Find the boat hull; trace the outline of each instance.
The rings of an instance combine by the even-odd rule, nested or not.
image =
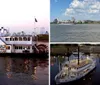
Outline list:
[[[56,76],[55,79],[55,83],[58,85],[59,84],[60,85],[61,84],[73,82],[79,80],[87,75],[91,72],[97,67],[95,65],[92,69],[82,76],[78,77],[68,81],[62,82],[57,82],[56,80]]]

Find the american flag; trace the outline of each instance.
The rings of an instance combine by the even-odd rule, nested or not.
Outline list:
[[[35,22],[38,22],[36,18],[35,17]]]

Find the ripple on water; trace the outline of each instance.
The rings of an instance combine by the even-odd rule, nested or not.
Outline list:
[[[100,25],[98,24],[83,24],[85,25],[81,24],[83,25],[69,25],[71,26],[65,25],[51,25],[51,42],[55,42],[58,41],[62,42],[63,41],[68,42],[72,41],[75,42],[79,42],[77,41],[82,42],[97,42],[95,41],[99,42],[100,40]]]

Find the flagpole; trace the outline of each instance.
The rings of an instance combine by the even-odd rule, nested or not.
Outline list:
[[[35,24],[37,21],[37,20],[34,15],[34,30],[35,36],[36,34],[37,41],[38,43],[38,39],[36,31],[36,24]]]
[[[36,22],[38,22],[36,18],[34,16],[34,21],[35,19],[34,24],[34,28],[36,34]]]
[[[35,15],[34,17],[34,32],[36,35],[36,31],[35,28],[36,30],[35,25]]]

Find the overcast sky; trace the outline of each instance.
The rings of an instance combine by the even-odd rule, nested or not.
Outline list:
[[[34,18],[35,16],[38,21],[39,22],[35,23],[35,27],[37,27],[37,31],[40,32],[41,30],[40,31],[41,26],[43,28],[44,26],[45,30],[49,30],[49,21],[50,23],[49,19],[50,11],[49,13],[50,9],[49,11],[50,6],[49,8],[50,1],[48,0],[0,0],[0,24],[1,28],[2,26],[10,30],[10,32],[17,32],[21,31],[25,30],[24,31],[29,33],[30,32],[34,31]]]

